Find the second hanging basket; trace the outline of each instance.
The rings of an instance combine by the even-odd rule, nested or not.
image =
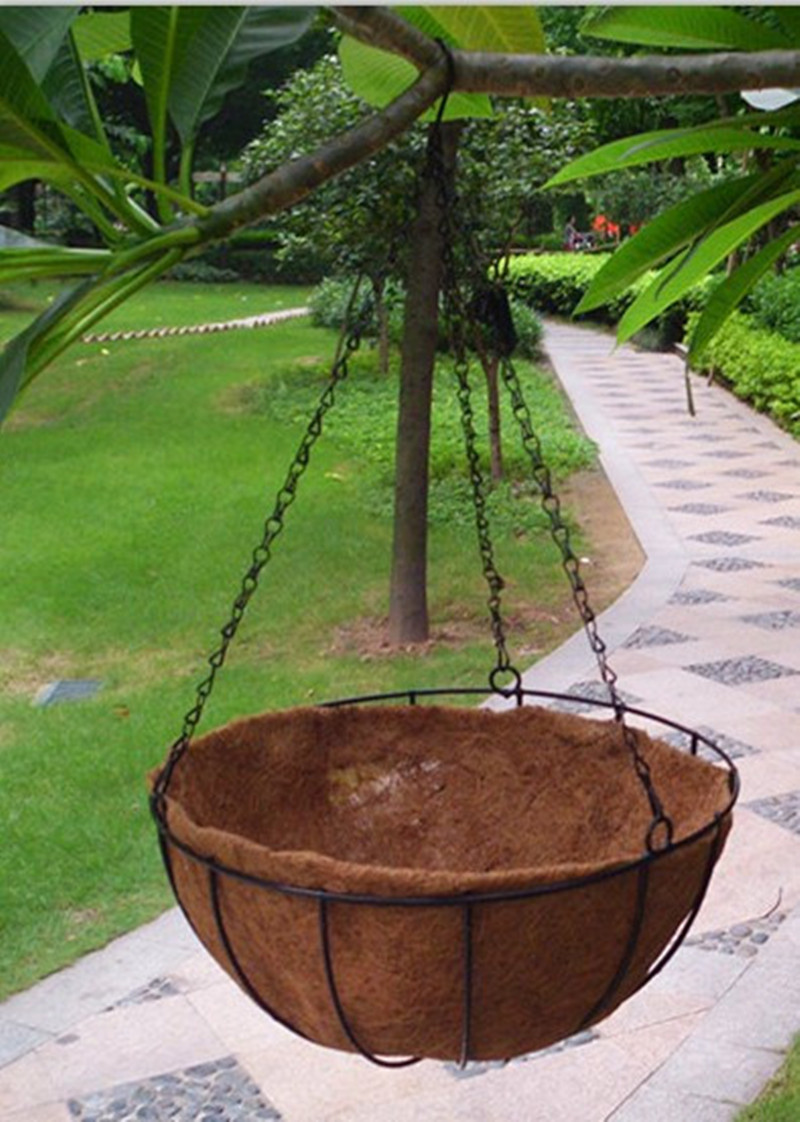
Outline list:
[[[635,992],[662,963],[675,933],[696,914],[729,827],[737,773],[633,731],[675,830],[668,846],[651,852],[644,844],[652,816],[617,722],[593,720],[526,704],[518,690],[519,707],[505,712],[424,704],[360,705],[296,709],[238,721],[198,739],[178,763],[164,798],[153,803],[175,892],[197,934],[216,959],[262,1007],[298,1033],[320,1043],[369,1055],[411,1055],[464,1061],[502,1059],[545,1047],[593,1024]]]

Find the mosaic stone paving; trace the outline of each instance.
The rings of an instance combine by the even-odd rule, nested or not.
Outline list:
[[[770,473],[761,470],[745,468],[727,469],[720,474],[727,476],[749,479],[762,478]]]
[[[697,490],[707,488],[712,485],[708,482],[704,482],[693,480],[677,479],[654,484],[659,487],[678,490]]]
[[[742,621],[769,630],[782,630],[788,628],[800,627],[800,612],[786,610],[748,615],[740,617]]]
[[[591,713],[600,718],[607,715],[611,716],[612,710],[593,704],[589,701],[579,700],[583,698],[592,699],[609,704],[609,694],[608,689],[604,683],[597,681],[585,681],[572,684],[565,692],[569,695],[576,695],[576,701],[556,700],[546,702],[549,707],[558,711],[579,714]],[[622,702],[627,705],[635,705],[641,702],[641,698],[617,688],[617,695]]]
[[[728,659],[712,662],[685,666],[683,669],[727,685],[734,686],[794,675],[800,672],[792,668],[780,665],[756,656],[745,656],[740,658]]]
[[[157,977],[145,985],[127,995],[107,1008],[112,1009],[144,1004],[164,998],[178,995],[180,991],[171,979],[164,977]]]
[[[759,749],[718,731],[708,726],[700,725],[695,731],[715,744],[727,754],[732,760],[757,754]],[[675,730],[658,738],[686,752],[691,750],[692,738],[689,734],[680,730]],[[720,757],[704,743],[699,740],[697,755],[715,762],[719,762]]]
[[[517,1065],[531,1062],[569,1049],[583,1046],[592,1042],[598,1038],[598,1034],[593,1030],[585,1030],[547,1048],[507,1061],[470,1062],[463,1068],[454,1063],[447,1063],[443,1066],[453,1076],[458,1079],[468,1079],[485,1074],[490,1071],[504,1068],[510,1064]]]
[[[789,579],[780,580],[775,583],[781,587],[787,588],[793,591],[800,592],[800,578],[787,578]]]
[[[762,524],[792,529],[800,529],[800,517],[788,515],[784,515],[762,521]]]
[[[800,791],[794,791],[783,794],[764,798],[744,804],[750,810],[800,836]]]
[[[776,910],[769,916],[736,924],[726,929],[717,929],[689,936],[685,941],[685,946],[695,946],[702,950],[751,958],[756,956],[761,947],[765,945],[786,918],[786,914]]]
[[[669,469],[673,470],[691,466],[691,462],[685,460],[664,458],[648,461],[646,465],[651,467]]]
[[[724,459],[735,459],[747,457],[750,453],[732,450],[730,451],[715,449],[699,453],[705,457],[710,457]]]
[[[733,598],[717,592],[700,588],[701,589],[680,589],[673,594],[668,603],[672,604],[687,605],[695,605],[706,604],[714,602],[730,601]]]
[[[755,490],[736,497],[754,502],[775,503],[785,501],[795,497],[793,494],[773,491],[761,490]]]
[[[753,535],[723,531],[708,531],[698,534],[690,535],[690,540],[711,544],[727,546],[731,547],[760,539]]]
[[[693,564],[710,570],[719,571],[740,571],[760,567],[765,567],[763,562],[756,561],[745,558],[733,557],[722,557],[703,560],[695,560]]]
[[[184,1070],[155,1076],[146,1080],[124,1084],[68,1101],[68,1109],[72,1118],[80,1122],[280,1122],[280,1115],[263,1096],[259,1088],[233,1056],[193,1066]]]
[[[673,644],[691,641],[696,637],[653,625],[645,625],[640,627],[623,643],[623,647],[637,649],[646,647]]]
[[[677,506],[669,507],[669,510],[675,512],[696,514],[701,515],[710,515],[726,512],[729,508],[723,505],[713,503],[691,502]]]

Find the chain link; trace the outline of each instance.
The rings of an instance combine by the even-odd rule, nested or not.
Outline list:
[[[521,680],[519,674],[513,666],[507,649],[506,628],[502,613],[501,598],[504,582],[496,566],[487,510],[486,487],[480,464],[468,373],[469,369],[466,342],[467,313],[457,277],[454,248],[456,197],[451,187],[445,167],[440,133],[438,125],[431,138],[430,167],[436,188],[436,201],[439,213],[438,231],[440,239],[442,262],[442,293],[445,319],[450,345],[455,357],[454,370],[457,382],[457,392],[469,474],[483,574],[489,590],[488,603],[492,636],[497,656],[496,665],[489,678],[494,687],[500,673],[509,673],[518,685]]]
[[[274,509],[264,523],[262,539],[252,552],[250,564],[243,578],[229,618],[220,631],[221,642],[208,659],[209,672],[196,689],[195,703],[185,716],[181,733],[172,745],[165,764],[154,786],[153,798],[162,802],[175,767],[188,748],[204,709],[248,605],[257,588],[261,572],[271,558],[273,546],[283,529],[286,512],[295,500],[300,481],[309,464],[313,448],[322,431],[324,418],[334,403],[337,386],[347,377],[349,357],[358,349],[369,312],[367,304],[363,304],[358,313],[354,312],[363,277],[359,276],[355,285],[345,317],[345,323],[328,382],[320,398],[283,483],[277,494]]]
[[[673,823],[666,813],[654,786],[650,766],[639,749],[635,732],[625,723],[625,707],[617,689],[617,675],[607,662],[607,648],[598,631],[595,613],[589,603],[588,594],[581,575],[579,560],[572,549],[569,528],[564,521],[559,498],[553,491],[551,474],[543,459],[541,443],[534,429],[529,409],[524,399],[517,374],[509,358],[501,360],[500,370],[511,400],[512,410],[521,432],[522,442],[531,464],[532,473],[541,495],[541,505],[549,520],[551,535],[561,554],[563,567],[569,580],[574,600],[596,659],[602,680],[606,686],[637,776],[647,796],[653,816],[646,837],[647,848],[651,851],[671,846],[673,835]]]

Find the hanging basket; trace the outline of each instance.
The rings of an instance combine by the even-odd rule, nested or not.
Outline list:
[[[587,719],[527,703],[546,696],[517,688],[518,707],[504,712],[413,703],[447,693],[449,702],[483,691],[432,691],[272,713],[236,722],[197,739],[176,766],[165,795],[152,798],[165,858],[178,901],[205,947],[263,1008],[294,1031],[321,1044],[368,1055],[426,1057],[461,1061],[503,1059],[543,1048],[597,1022],[649,980],[679,945],[698,909],[727,834],[737,790],[736,771],[722,752],[694,732],[691,755],[633,729],[674,830],[661,849],[645,845],[652,816],[617,721]],[[700,742],[718,757],[719,767],[696,754]],[[680,726],[631,709],[672,731]]]

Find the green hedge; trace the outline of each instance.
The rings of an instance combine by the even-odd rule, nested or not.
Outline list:
[[[707,345],[698,367],[701,371],[717,373],[731,388],[735,394],[775,420],[794,435],[800,437],[800,346],[756,324],[751,316],[735,312]],[[695,312],[687,320],[686,343],[690,342],[693,329],[699,317]]]
[[[800,343],[800,269],[794,268],[781,275],[770,275],[762,279],[748,297],[743,310],[752,313],[754,320],[758,326],[772,330],[794,343]]]
[[[571,315],[596,274],[609,257],[606,253],[587,254],[570,252],[552,254],[518,255],[509,260],[508,283],[512,293],[540,312],[563,316]],[[681,300],[660,315],[649,330],[659,347],[668,348],[683,338],[687,317],[691,311],[701,309],[718,280],[711,276],[696,286]],[[657,275],[651,270],[608,303],[583,315],[579,318],[615,326],[638,293]]]

